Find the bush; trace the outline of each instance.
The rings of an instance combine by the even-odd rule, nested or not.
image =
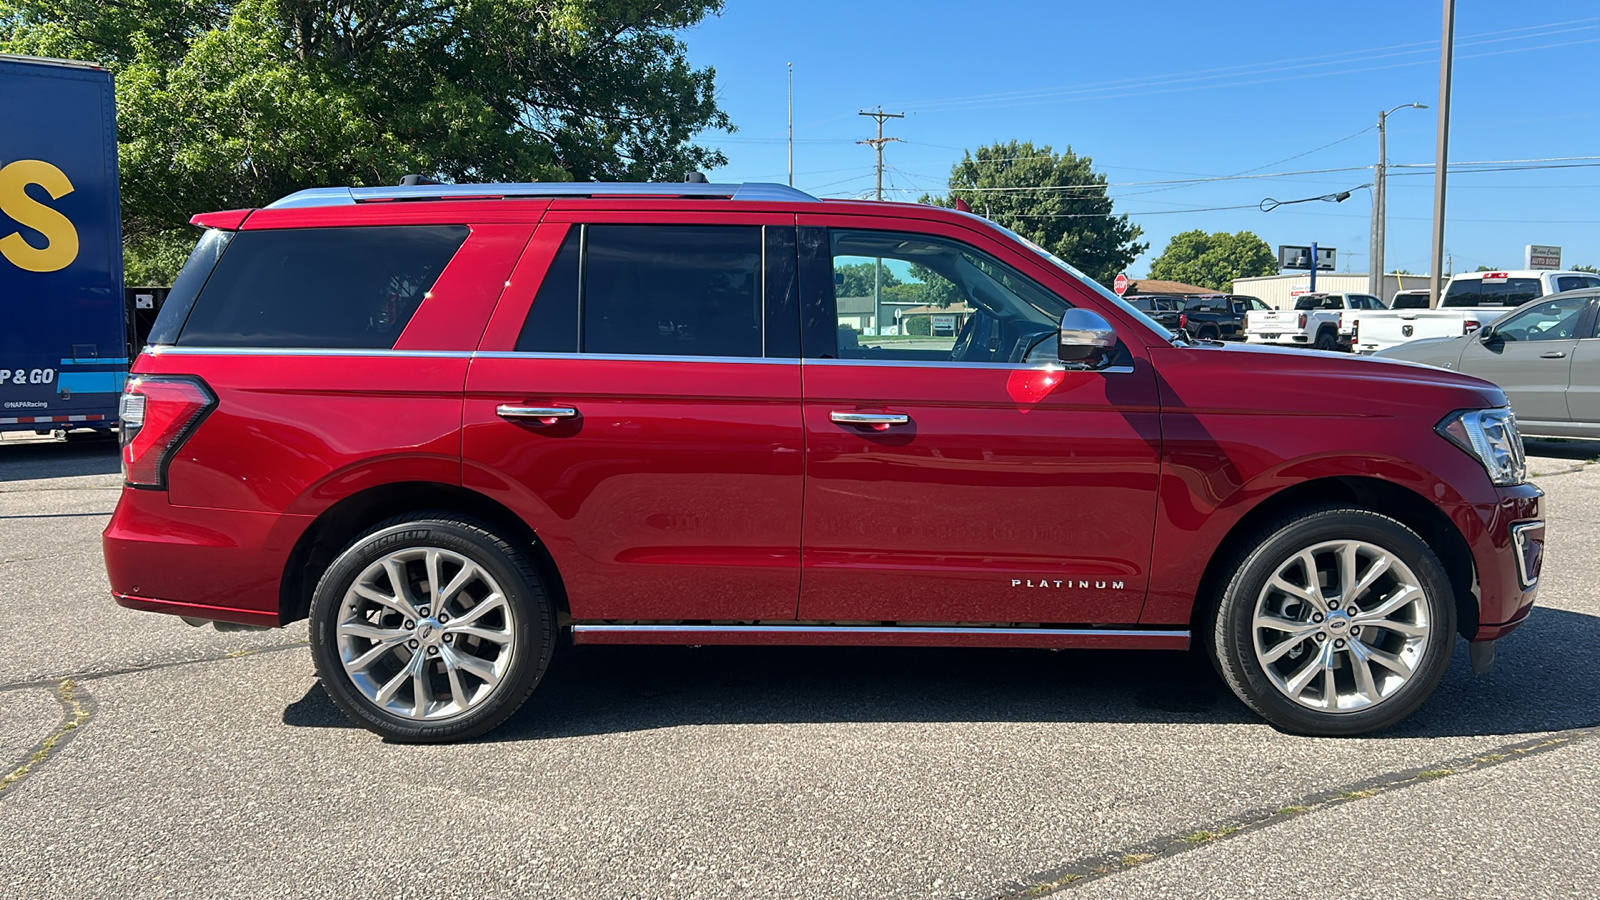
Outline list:
[[[909,335],[920,336],[931,336],[931,319],[927,316],[915,316],[904,319],[905,333]]]

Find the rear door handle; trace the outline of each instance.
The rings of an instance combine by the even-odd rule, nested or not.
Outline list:
[[[830,413],[831,421],[839,424],[866,425],[881,429],[889,427],[908,424],[910,420],[908,415],[900,414],[867,413],[853,411],[835,410]]]
[[[509,404],[500,404],[496,410],[497,415],[503,418],[521,420],[535,420],[531,424],[551,425],[562,419],[576,418],[578,411],[575,407],[561,407],[551,406],[547,407],[525,406]]]
[[[1558,359],[1565,358],[1566,354],[1564,351],[1552,351],[1541,354],[1540,358],[1549,359]]]

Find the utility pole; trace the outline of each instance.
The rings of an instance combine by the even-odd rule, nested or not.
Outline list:
[[[1444,238],[1451,76],[1453,49],[1454,0],[1444,0],[1443,13],[1439,106],[1436,145],[1435,189],[1433,219],[1433,231],[1430,282],[1430,305],[1437,307],[1441,299],[1442,289],[1441,277],[1444,260]]]
[[[1389,114],[1404,108],[1427,109],[1426,105],[1418,103],[1400,105],[1386,111],[1380,111],[1377,125],[1379,154],[1375,171],[1373,194],[1373,209],[1370,239],[1370,257],[1372,273],[1369,277],[1368,293],[1382,298],[1384,289],[1386,238],[1386,119]]]
[[[788,186],[793,187],[794,183],[793,156],[793,64],[789,61],[788,66]]]
[[[875,111],[859,111],[859,115],[875,118],[877,125],[877,135],[875,139],[862,140],[856,143],[872,146],[876,152],[876,200],[882,201],[883,161],[883,148],[886,143],[900,141],[898,138],[885,138],[883,134],[884,120],[894,118],[904,118],[906,113],[892,114],[883,112],[880,105]],[[881,301],[881,283],[882,261],[879,257],[874,264],[874,325],[876,333],[881,336],[883,332]]]

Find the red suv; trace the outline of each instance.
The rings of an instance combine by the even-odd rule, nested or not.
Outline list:
[[[1540,490],[1526,482],[1520,437],[1502,391],[1472,377],[1420,366],[1249,346],[1186,343],[1041,248],[978,216],[911,204],[820,201],[780,185],[475,185],[311,190],[262,208],[196,216],[205,233],[173,289],[122,397],[125,489],[103,539],[111,587],[121,605],[221,623],[276,626],[309,616],[312,652],[327,692],[356,722],[396,741],[443,741],[479,735],[509,717],[536,687],[562,635],[579,644],[800,644],[1207,649],[1224,679],[1246,703],[1283,729],[1316,734],[1365,733],[1404,718],[1436,688],[1460,633],[1480,670],[1533,603],[1544,538]]]

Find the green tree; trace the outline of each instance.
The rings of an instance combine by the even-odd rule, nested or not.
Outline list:
[[[841,264],[835,267],[835,274],[842,279],[835,287],[835,296],[840,297],[869,297],[873,295],[874,287],[874,263]],[[887,296],[888,289],[901,284],[900,280],[886,264],[881,270],[881,280],[877,283]]]
[[[1499,267],[1479,265],[1474,271],[1479,272],[1483,272],[1500,271]]]
[[[1573,271],[1578,271],[1596,274],[1600,274],[1600,267],[1584,265],[1574,265],[1572,268]]]
[[[970,150],[952,168],[946,197],[922,197],[922,201],[953,208],[956,198],[966,202],[973,211],[1024,236],[1077,267],[1094,280],[1108,283],[1149,245],[1136,242],[1143,231],[1125,215],[1114,215],[1104,175],[1093,171],[1091,158],[1078,155],[1069,147],[1059,155],[1048,145],[1035,146],[1032,142],[1015,140]]]
[[[116,75],[124,231],[131,279],[167,281],[195,236],[185,223],[193,212],[260,205],[305,186],[394,184],[406,172],[447,180],[678,180],[689,170],[726,164],[721,153],[690,142],[703,129],[733,129],[716,102],[713,69],[692,67],[677,33],[722,9],[722,0],[387,0],[378,4],[353,0],[147,0],[0,0],[0,52],[81,59],[104,64]]]
[[[1246,231],[1231,234],[1220,232],[1211,234],[1196,228],[1173,236],[1166,248],[1151,264],[1149,277],[1197,285],[1220,291],[1229,291],[1234,279],[1275,274],[1277,270],[1277,260],[1270,246],[1254,233]]]

